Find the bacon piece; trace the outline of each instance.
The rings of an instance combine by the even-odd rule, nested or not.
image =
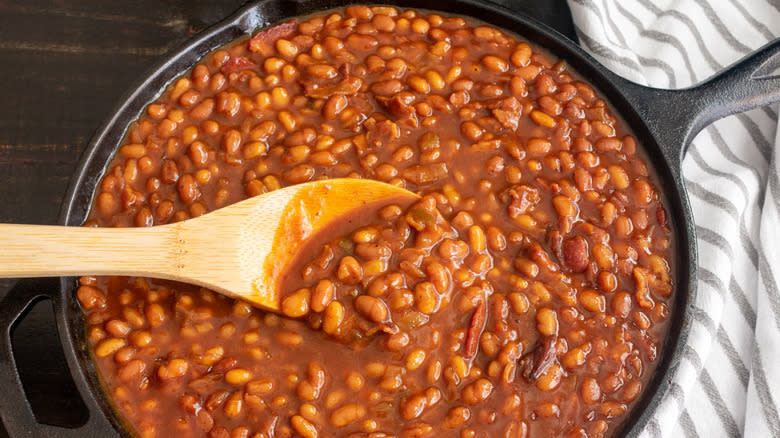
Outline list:
[[[254,53],[260,53],[267,56],[272,53],[273,45],[277,39],[288,37],[294,33],[297,28],[298,24],[297,20],[292,20],[275,26],[274,26],[259,32],[250,39],[248,43],[248,49]]]
[[[464,358],[471,358],[475,357],[477,352],[479,339],[486,325],[487,310],[484,300],[481,300],[477,306],[472,316],[466,335],[464,349]]]
[[[418,121],[415,114],[416,112],[414,108],[409,104],[412,102],[404,100],[400,95],[396,95],[390,98],[382,96],[375,96],[377,103],[381,106],[397,121],[407,126],[414,127],[418,127]]]
[[[661,227],[665,227],[667,221],[666,217],[666,213],[663,207],[664,206],[659,205],[656,210],[656,218],[657,222]]]
[[[641,308],[648,309],[652,309],[655,304],[650,295],[650,291],[648,283],[648,278],[649,274],[647,270],[636,266],[633,270],[633,274],[635,286],[635,296],[637,303]]]
[[[362,81],[359,77],[351,76],[346,78],[334,85],[321,85],[320,83],[310,80],[301,80],[300,83],[304,88],[304,92],[307,97],[318,98],[327,98],[333,95],[339,94],[348,96],[353,95],[359,91],[362,85]]]
[[[509,188],[506,192],[511,198],[511,201],[508,206],[508,213],[510,217],[515,218],[522,214],[526,213],[530,210],[534,208],[541,198],[538,189],[525,185],[516,185]]]
[[[370,146],[380,148],[384,145],[387,145],[390,141],[398,139],[401,133],[398,125],[394,122],[389,120],[385,120],[378,122],[372,118],[368,118],[363,125],[367,132],[366,139]]]
[[[555,349],[556,337],[552,336],[546,336],[541,339],[541,344],[537,346],[534,352],[534,360],[533,365],[528,376],[532,382],[537,379],[546,372],[548,368],[552,365],[555,359]]]
[[[541,246],[538,242],[533,242],[527,249],[527,256],[541,267],[546,269],[551,272],[558,272],[559,268],[553,261],[547,253]],[[566,254],[566,242],[564,242],[564,257]]]
[[[499,108],[492,110],[492,113],[495,118],[504,128],[512,131],[517,130],[522,112],[522,108],[517,99],[513,97],[501,101]]]
[[[553,230],[548,233],[548,243],[554,254],[560,263],[563,263],[564,259],[563,246],[563,236],[558,230]]]
[[[444,178],[449,174],[445,163],[435,163],[427,166],[417,165],[412,165],[402,170],[401,173],[404,179],[418,186],[423,186],[435,183]]]
[[[258,66],[256,64],[247,58],[242,56],[233,56],[224,64],[220,70],[222,73],[226,75],[233,72],[250,69],[256,68]]]

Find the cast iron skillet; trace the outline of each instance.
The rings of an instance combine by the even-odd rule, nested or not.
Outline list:
[[[603,67],[570,40],[535,20],[499,6],[478,0],[455,0],[444,4],[439,0],[390,0],[383,3],[406,7],[446,11],[474,17],[516,33],[567,62],[600,91],[627,123],[642,145],[658,175],[675,236],[676,292],[670,330],[656,374],[622,428],[622,435],[637,436],[665,394],[679,365],[691,322],[696,288],[696,245],[693,220],[681,173],[681,161],[687,145],[702,128],[721,117],[780,101],[780,77],[768,77],[780,67],[780,39],[771,43],[698,86],[676,91],[647,88],[625,80]],[[7,295],[0,304],[0,417],[11,436],[86,437],[131,436],[112,411],[110,403],[102,390],[86,344],[84,320],[75,296],[76,279],[61,277],[59,290],[23,291]],[[95,188],[127,127],[160,92],[167,83],[195,64],[206,53],[258,29],[296,16],[353,3],[348,0],[264,0],[242,8],[231,17],[194,38],[163,60],[127,96],[91,142],[70,188],[61,212],[60,222],[65,225],[80,226],[87,215]],[[52,299],[55,310],[58,330],[70,372],[89,412],[88,418],[78,428],[62,428],[38,423],[31,412],[20,383],[11,350],[10,328],[34,302],[44,298]]]

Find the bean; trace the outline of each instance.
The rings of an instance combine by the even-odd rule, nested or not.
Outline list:
[[[596,150],[603,152],[607,152],[616,151],[620,150],[621,146],[620,140],[614,137],[602,137],[596,141],[595,146]]]
[[[114,319],[106,323],[106,331],[113,336],[118,338],[126,336],[130,332],[131,328],[126,322],[120,320]]]
[[[601,269],[607,270],[612,268],[613,264],[614,254],[612,250],[609,246],[605,244],[601,243],[594,245],[592,251],[594,258]]]
[[[431,91],[431,86],[429,82],[424,78],[420,76],[416,75],[409,75],[407,78],[407,82],[408,86],[418,93],[423,94],[427,94]]]
[[[556,211],[561,217],[575,216],[578,212],[577,206],[566,196],[558,195],[553,198],[553,204]]]
[[[616,289],[617,285],[617,279],[614,273],[605,271],[601,271],[598,276],[597,282],[600,290],[604,292],[612,292]]]
[[[651,203],[653,199],[653,190],[649,183],[642,180],[638,180],[633,183],[634,193],[635,198],[640,205],[647,205]]]
[[[484,252],[486,249],[486,243],[487,243],[484,230],[478,225],[474,225],[469,228],[468,232],[470,245],[472,252]]]
[[[576,349],[569,350],[563,357],[562,363],[566,368],[570,369],[574,369],[584,364],[586,356],[585,352],[580,348],[574,348]]]
[[[77,296],[82,307],[87,310],[103,309],[106,305],[106,296],[102,291],[94,287],[83,285],[78,288],[77,292]]]
[[[520,43],[515,49],[512,53],[510,59],[513,64],[517,67],[525,67],[529,63],[532,53],[532,49],[528,44],[524,43]]]
[[[449,292],[450,282],[450,275],[447,269],[440,263],[435,262],[427,265],[425,270],[429,280],[435,289],[441,294],[445,294]]]
[[[234,129],[228,131],[225,135],[223,139],[223,146],[226,153],[230,154],[234,154],[238,153],[242,143],[242,137],[240,132]]]
[[[356,404],[346,404],[336,410],[330,415],[330,423],[337,427],[344,427],[362,418],[366,415],[366,410],[362,405]]]
[[[259,395],[264,395],[270,393],[274,390],[275,385],[272,379],[263,379],[261,380],[257,380],[246,383],[246,389],[247,393]]]
[[[536,317],[537,323],[537,329],[542,335],[549,336],[553,336],[557,334],[558,328],[557,314],[556,311],[549,308],[542,308],[537,311]]]
[[[97,207],[101,214],[106,215],[110,215],[116,212],[119,206],[119,202],[113,194],[107,192],[103,192],[98,195],[97,202]]]
[[[322,326],[324,332],[333,335],[337,333],[344,317],[344,313],[343,306],[337,301],[332,301],[327,307],[324,314]]]
[[[196,182],[194,178],[191,174],[185,174],[178,180],[177,187],[179,197],[184,203],[189,203],[193,201],[199,197],[201,193]]]
[[[146,364],[143,360],[137,359],[133,359],[128,362],[121,367],[117,371],[117,377],[123,382],[129,382],[141,378],[146,368]]]
[[[252,378],[252,374],[249,370],[242,368],[235,368],[225,373],[225,381],[230,384],[238,386],[243,385],[250,381]]]
[[[226,416],[232,418],[236,418],[240,416],[244,406],[243,393],[239,391],[236,391],[229,396],[224,405],[223,410]]]
[[[397,352],[402,350],[408,346],[411,340],[408,334],[404,332],[398,332],[388,337],[385,343],[386,348],[390,351]]]
[[[353,256],[346,256],[340,260],[337,276],[340,281],[346,284],[356,284],[363,279],[363,271],[361,265]]]
[[[552,97],[548,96],[542,96],[538,99],[538,103],[541,109],[546,113],[552,116],[557,116],[562,113],[563,107],[559,101]]]
[[[528,434],[528,427],[525,422],[521,421],[511,421],[506,427],[504,433],[504,438],[526,438]]]
[[[541,111],[534,110],[530,112],[530,117],[537,125],[548,128],[554,128],[557,124],[555,119],[549,115]]]
[[[605,312],[606,302],[605,297],[597,292],[591,289],[587,289],[580,293],[580,301],[583,307],[587,310],[594,312]]]
[[[475,405],[483,402],[492,394],[494,387],[490,380],[484,378],[480,378],[473,383],[465,387],[461,395],[464,402],[471,405]]]
[[[146,147],[142,144],[129,144],[121,147],[119,150],[120,155],[131,158],[139,158],[143,157],[146,153]]]
[[[113,354],[126,345],[126,340],[119,338],[110,338],[100,343],[95,349],[95,356],[102,358],[107,357]]]
[[[384,244],[368,243],[358,243],[355,247],[355,254],[364,259],[371,260],[381,259],[389,257],[391,254],[391,248]]]
[[[431,314],[435,312],[438,305],[434,286],[429,282],[424,282],[418,284],[415,288],[415,300],[417,308],[419,311],[425,314]]]
[[[493,55],[488,55],[483,57],[481,61],[484,66],[488,69],[495,72],[500,72],[502,73],[508,71],[508,64],[505,60]]]
[[[619,216],[615,221],[615,230],[619,236],[626,237],[630,235],[633,231],[633,224],[630,218],[623,216]]]
[[[452,44],[445,40],[441,40],[434,42],[429,51],[433,55],[442,57],[446,55],[452,48]],[[433,33],[438,29],[434,29]]]
[[[299,48],[295,44],[288,40],[284,39],[278,39],[275,44],[275,46],[280,55],[288,59],[295,57],[299,52]]]
[[[623,400],[625,403],[629,403],[636,399],[642,389],[642,385],[641,381],[637,380],[633,380],[623,387]]]
[[[192,108],[189,112],[188,116],[195,120],[205,120],[211,116],[215,108],[215,103],[214,99],[208,98],[203,100]]]
[[[354,302],[356,310],[369,320],[378,323],[386,320],[388,316],[388,311],[386,305],[380,300],[376,298],[364,295],[359,295]]]
[[[360,51],[369,51],[376,48],[378,44],[378,41],[375,37],[368,35],[353,34],[348,35],[345,41],[348,46],[355,50]]]
[[[348,103],[347,99],[342,95],[336,95],[330,97],[327,101],[323,107],[322,112],[323,116],[328,120],[333,120],[347,107]]]
[[[548,367],[546,371],[535,380],[536,387],[542,391],[547,392],[556,389],[560,384],[563,373],[561,367],[556,363],[554,363]]]
[[[483,130],[480,126],[475,123],[466,121],[461,126],[461,134],[465,137],[470,140],[475,141],[479,140],[484,134]]]
[[[287,171],[282,174],[282,179],[289,184],[299,184],[311,180],[315,173],[314,169],[311,165],[307,164],[300,164]]]
[[[282,300],[281,308],[283,313],[287,316],[295,318],[301,317],[309,313],[309,311],[311,300],[311,294],[310,290],[306,288],[302,288]]]
[[[231,438],[249,438],[249,434],[250,430],[248,427],[244,426],[240,426],[232,430],[230,437]]]
[[[318,438],[318,433],[317,429],[314,424],[307,420],[303,417],[299,415],[295,415],[291,417],[291,424],[293,428],[298,434],[304,438]]]
[[[627,317],[630,311],[632,304],[632,300],[631,296],[628,292],[623,291],[619,292],[613,297],[611,306],[613,314],[619,317],[623,318]]]
[[[393,95],[398,93],[403,89],[403,84],[399,80],[395,79],[391,79],[386,81],[376,82],[371,86],[371,92],[378,95],[387,96]]]
[[[345,12],[348,17],[353,17],[360,20],[366,20],[371,19],[373,15],[373,11],[369,7],[363,6],[350,6],[346,8]]]
[[[378,31],[383,32],[391,32],[395,29],[396,25],[395,21],[390,17],[386,15],[382,14],[376,14],[372,19],[371,23]]]
[[[424,437],[429,436],[434,432],[434,428],[430,424],[424,423],[419,423],[405,427],[402,431],[402,438],[420,438]]]
[[[560,414],[560,408],[557,403],[547,402],[542,402],[534,409],[534,413],[538,416],[543,418],[558,417]]]
[[[407,370],[412,371],[416,370],[422,366],[426,358],[426,351],[421,349],[417,349],[409,353],[406,360],[406,366]]]
[[[159,379],[164,381],[183,377],[187,372],[189,368],[189,364],[186,360],[179,358],[174,358],[159,367],[157,371],[157,375]]]
[[[333,283],[330,280],[324,279],[319,281],[312,291],[311,298],[311,310],[315,312],[323,312],[334,298],[335,294]]]
[[[335,78],[338,74],[337,70],[333,66],[326,64],[311,64],[306,67],[306,73],[317,78],[322,79],[331,79]]]
[[[525,81],[519,77],[515,76],[511,78],[509,85],[510,85],[510,91],[513,96],[517,98],[522,98],[527,96],[527,87]]]
[[[423,395],[419,394],[411,397],[402,402],[400,407],[400,411],[401,415],[404,420],[409,421],[419,417],[425,409],[427,404],[427,398]]]
[[[129,336],[130,341],[137,347],[144,347],[150,344],[152,339],[151,335],[148,331],[143,331],[139,332],[132,332]]]
[[[460,427],[470,420],[471,416],[471,412],[469,408],[464,406],[457,406],[450,409],[447,414],[442,423],[443,426],[448,429],[454,429]]]
[[[151,327],[154,328],[161,326],[165,322],[167,318],[165,311],[161,305],[156,303],[152,303],[147,305],[145,311],[145,315],[148,322]]]
[[[601,416],[605,418],[613,418],[621,416],[626,413],[627,409],[626,405],[622,403],[611,401],[605,401],[601,406],[599,410]]]
[[[629,185],[629,178],[626,172],[622,167],[615,165],[609,165],[608,169],[611,179],[616,188],[621,189],[626,189]]]
[[[430,26],[429,22],[421,18],[415,18],[411,23],[411,30],[419,34],[425,34],[429,32]]]

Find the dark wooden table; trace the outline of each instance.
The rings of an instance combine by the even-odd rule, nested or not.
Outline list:
[[[130,85],[167,52],[191,36],[234,12],[245,0],[0,0],[0,223],[55,224],[68,183],[90,138]],[[50,302],[37,303],[13,331],[12,338],[15,356],[30,404],[40,422],[66,426],[85,416],[66,366],[59,344]],[[574,40],[575,36],[569,11],[564,0],[500,0],[501,4],[538,18]],[[0,280],[0,297],[20,287],[30,287],[30,281]],[[50,281],[41,284],[56,288],[56,282]],[[0,438],[8,436],[0,424]]]

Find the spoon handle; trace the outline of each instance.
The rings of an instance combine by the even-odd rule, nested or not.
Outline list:
[[[0,278],[88,275],[138,275],[147,273],[151,270],[175,273],[175,251],[177,235],[175,227],[135,228],[94,228],[34,225],[0,224]]]

